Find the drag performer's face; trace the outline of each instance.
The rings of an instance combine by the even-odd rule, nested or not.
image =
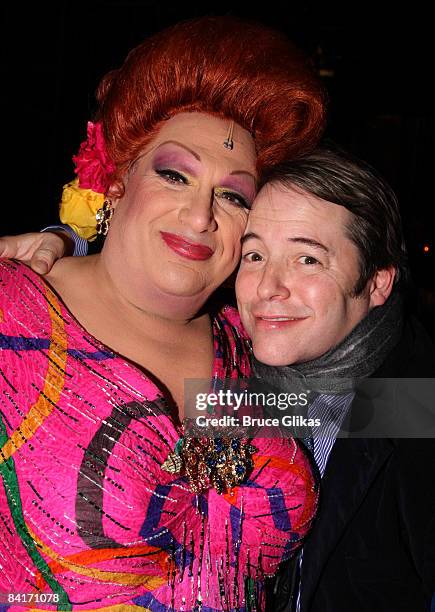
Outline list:
[[[356,245],[351,241],[347,229],[351,221],[351,213],[343,207],[323,200],[309,193],[272,184],[264,187],[256,198],[243,239],[242,258],[236,284],[237,300],[242,321],[252,340],[255,357],[266,364],[279,366],[308,361],[320,356],[338,344],[374,306],[383,304],[390,293],[394,272],[390,269],[377,271],[359,296],[353,294],[360,274],[359,255]]]
[[[256,156],[254,142],[250,134],[236,124],[233,136],[234,145],[232,151],[224,146],[230,122],[202,113],[183,113],[175,116],[164,123],[156,136],[132,167],[125,178],[125,194],[115,202],[115,212],[102,256],[109,262],[108,269],[122,280],[129,292],[135,293],[135,301],[146,295],[162,300],[165,296],[197,301],[200,306],[207,298],[234,270],[240,258],[240,240],[246,225],[249,210],[256,193]]]

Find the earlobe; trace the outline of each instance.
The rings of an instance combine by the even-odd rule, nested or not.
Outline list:
[[[396,275],[396,271],[394,267],[388,267],[390,268],[381,269],[376,272],[370,283],[370,308],[384,304],[390,295],[392,291]]]
[[[112,206],[115,210],[119,200],[124,194],[125,189],[122,180],[115,180],[109,187],[106,193],[106,197],[111,199]]]

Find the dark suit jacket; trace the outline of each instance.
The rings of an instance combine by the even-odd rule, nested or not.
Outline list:
[[[321,487],[321,503],[317,520],[304,545],[301,583],[301,612],[429,612],[431,599],[435,590],[435,441],[431,439],[342,439],[337,439],[331,452]],[[435,349],[417,322],[407,322],[401,341],[377,373],[375,377],[435,377]],[[268,603],[268,610],[289,612],[292,608],[290,602],[295,560],[281,568]],[[352,413],[360,400],[357,395],[352,405]]]

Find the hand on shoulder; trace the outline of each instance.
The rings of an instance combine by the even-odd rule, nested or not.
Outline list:
[[[6,236],[0,238],[0,257],[16,259],[27,264],[36,272],[40,274],[46,274],[50,271],[56,260],[64,256],[71,247],[71,240],[67,233],[60,231],[59,233],[45,232],[42,233],[38,232],[28,233],[15,236]]]

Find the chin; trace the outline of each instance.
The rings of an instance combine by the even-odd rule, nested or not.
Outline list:
[[[193,297],[203,292],[207,289],[207,282],[205,278],[195,270],[177,267],[177,269],[168,270],[164,272],[160,271],[158,278],[156,280],[156,284],[162,292],[170,295],[182,297]]]
[[[269,346],[268,347],[256,346],[253,342],[253,351],[255,356],[257,360],[266,365],[277,367],[290,365],[294,362],[295,356],[287,354],[286,352],[279,349],[278,347],[274,349]]]

